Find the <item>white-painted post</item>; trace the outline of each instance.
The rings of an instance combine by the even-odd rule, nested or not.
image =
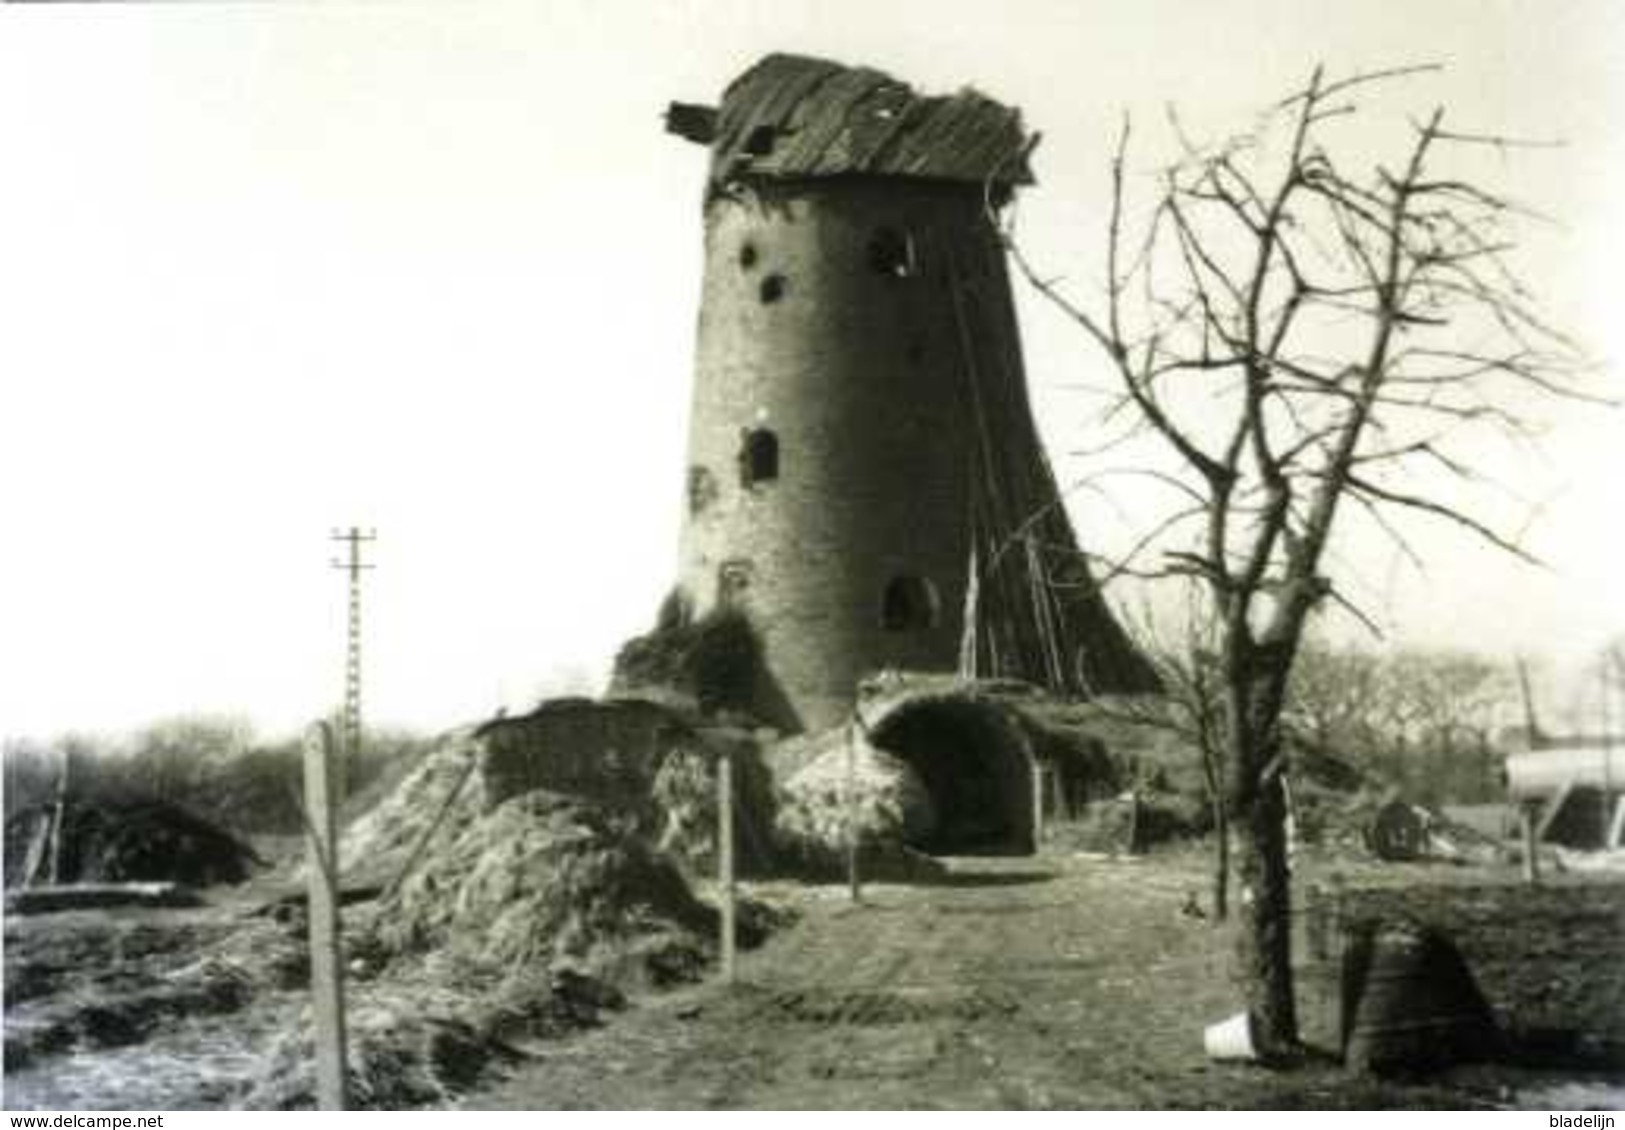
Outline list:
[[[1526,882],[1532,885],[1539,883],[1538,842],[1535,817],[1535,805],[1525,803],[1520,808],[1520,821],[1523,845],[1523,876]]]
[[[734,837],[733,763],[731,753],[725,749],[717,762],[718,851],[721,916],[721,935],[720,944],[722,975],[725,982],[731,985],[736,979],[736,891]]]
[[[307,838],[308,918],[312,1000],[315,1028],[317,1103],[321,1110],[344,1110],[347,1106],[347,1059],[343,983],[342,941],[339,911],[340,860],[336,818],[340,786],[332,728],[324,721],[307,728],[304,746],[304,800]]]

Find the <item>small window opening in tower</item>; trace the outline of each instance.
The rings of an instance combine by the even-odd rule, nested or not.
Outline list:
[[[762,303],[769,304],[779,301],[783,296],[787,288],[787,279],[781,274],[774,273],[763,279],[759,287],[759,296]]]
[[[917,264],[913,239],[908,233],[892,228],[881,228],[873,235],[868,246],[869,265],[878,273],[889,278],[908,278],[917,275]]]
[[[750,242],[746,242],[741,247],[738,256],[738,261],[741,269],[749,271],[757,264],[759,256],[756,246]]]
[[[758,483],[776,480],[779,476],[779,444],[775,433],[767,429],[753,429],[745,432],[740,456],[742,486],[750,487]]]
[[[765,156],[771,153],[776,142],[777,130],[773,125],[760,125],[753,129],[746,139],[744,148],[747,153],[754,156]]]
[[[928,579],[916,576],[904,575],[893,578],[887,585],[883,595],[881,614],[882,627],[889,631],[904,631],[934,627],[938,623],[939,601],[935,588]]]

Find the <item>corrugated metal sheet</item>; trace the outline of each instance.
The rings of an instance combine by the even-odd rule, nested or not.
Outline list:
[[[924,97],[882,72],[799,56],[769,54],[732,83],[723,97],[713,147],[712,177],[719,183],[743,175],[791,178],[868,174],[980,183],[1027,184],[1033,180],[1025,158],[1028,142],[1018,111],[968,89],[950,96]]]

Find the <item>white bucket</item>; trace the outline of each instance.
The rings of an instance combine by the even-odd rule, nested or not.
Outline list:
[[[1204,1032],[1204,1047],[1209,1058],[1216,1060],[1256,1060],[1257,1054],[1253,1038],[1253,1028],[1250,1012],[1244,1011],[1206,1028]]]

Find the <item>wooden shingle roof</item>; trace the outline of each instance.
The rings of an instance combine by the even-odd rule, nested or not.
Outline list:
[[[667,116],[669,130],[712,148],[712,180],[721,183],[743,176],[789,179],[857,174],[1010,185],[1032,183],[1026,157],[1030,145],[1018,111],[968,89],[946,96],[924,96],[882,72],[801,56],[774,54],[763,58],[729,86],[718,109],[674,103]]]

